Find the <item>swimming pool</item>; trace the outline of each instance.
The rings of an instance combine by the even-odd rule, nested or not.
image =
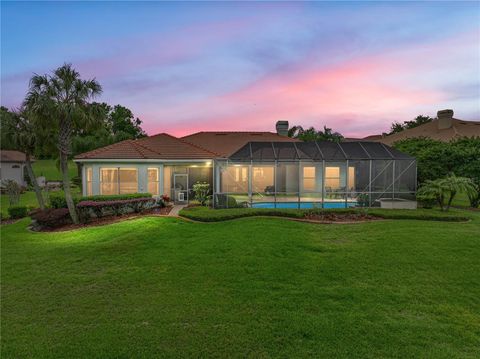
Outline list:
[[[253,208],[285,208],[296,209],[300,208],[301,209],[322,208],[322,203],[320,202],[275,202],[260,202],[256,203],[252,203],[251,206]],[[323,208],[338,208],[355,207],[357,204],[357,202],[323,202]]]

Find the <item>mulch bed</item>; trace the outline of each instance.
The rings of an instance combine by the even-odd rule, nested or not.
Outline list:
[[[129,220],[146,216],[167,216],[171,210],[173,206],[168,206],[163,208],[157,208],[139,213],[134,213],[117,216],[113,216],[105,217],[94,219],[87,223],[73,224],[69,224],[61,226],[54,228],[43,228],[37,232],[59,232],[72,230],[89,227],[98,226],[115,223],[120,221]]]
[[[381,220],[381,218],[366,214],[362,213],[326,213],[324,214],[309,214],[304,217],[304,220],[315,222],[328,223],[349,223],[370,221],[377,220]]]
[[[1,220],[0,224],[4,225],[5,224],[12,224],[18,221],[20,219],[5,219]]]

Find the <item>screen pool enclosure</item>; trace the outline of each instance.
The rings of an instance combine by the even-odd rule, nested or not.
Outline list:
[[[316,142],[249,142],[228,158],[215,160],[213,203],[216,208],[242,207],[265,208],[335,208],[379,206],[380,199],[394,199],[415,200],[417,170],[415,158],[405,154],[395,149],[378,142],[340,142],[318,141]]]

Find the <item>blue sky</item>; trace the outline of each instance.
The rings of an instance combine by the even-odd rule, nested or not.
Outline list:
[[[65,62],[72,63],[85,78],[95,77],[103,86],[104,92],[98,100],[128,106],[141,118],[148,133],[167,132],[179,135],[201,130],[272,130],[277,119],[287,119],[292,124],[312,125],[320,128],[326,125],[349,136],[359,136],[386,131],[392,121],[406,121],[420,114],[435,115],[438,109],[453,108],[457,118],[480,120],[480,2],[379,2],[253,3],[185,2],[181,3],[151,2],[1,2],[1,104],[8,107],[18,106],[26,92],[30,76],[34,73],[47,73]]]

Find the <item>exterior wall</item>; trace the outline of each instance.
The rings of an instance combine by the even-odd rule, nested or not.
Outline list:
[[[137,193],[144,193],[148,192],[148,168],[158,168],[158,195],[168,194],[171,197],[170,188],[164,188],[169,182],[172,187],[174,182],[168,180],[165,175],[173,175],[174,170],[186,169],[183,173],[188,173],[187,167],[198,167],[203,166],[197,162],[150,162],[152,161],[144,162],[112,162],[106,161],[104,162],[84,162],[82,166],[82,193],[84,196],[88,195],[87,190],[88,186],[87,179],[87,172],[90,167],[92,170],[92,191],[91,195],[101,195],[101,187],[100,176],[101,168],[133,168],[137,169],[137,176],[138,182]]]
[[[19,185],[23,186],[25,185],[24,176],[24,164],[21,162],[4,162],[0,164],[0,181],[9,180],[13,180],[19,184]]]

